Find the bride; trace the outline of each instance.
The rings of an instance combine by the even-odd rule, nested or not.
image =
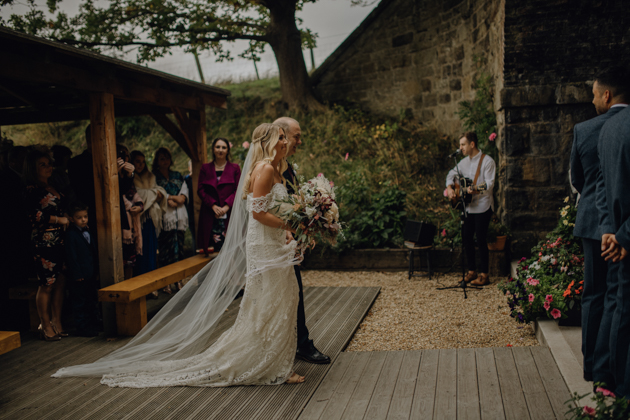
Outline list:
[[[254,129],[249,153],[243,168],[244,177],[240,181],[236,196],[244,199],[235,201],[230,227],[221,253],[198,273],[128,344],[93,363],[59,369],[52,377],[89,376],[102,376],[101,383],[114,387],[138,388],[176,386],[197,386],[218,387],[238,385],[272,385],[303,382],[305,378],[292,371],[297,344],[297,321],[298,287],[292,266],[301,262],[295,256],[295,241],[287,242],[285,231],[292,230],[279,216],[280,200],[288,195],[282,174],[287,167],[286,159],[287,143],[283,130],[277,125],[266,123]],[[208,342],[220,317],[244,285],[245,289],[237,319],[232,327],[223,333],[213,345]]]

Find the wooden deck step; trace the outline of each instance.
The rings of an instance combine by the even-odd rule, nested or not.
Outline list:
[[[1,355],[15,349],[20,347],[21,343],[20,336],[20,332],[8,331],[0,331],[0,355]]]

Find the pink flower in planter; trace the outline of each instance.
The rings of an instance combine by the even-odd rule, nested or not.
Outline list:
[[[550,313],[554,319],[557,319],[561,317],[561,311],[556,308],[554,308]]]
[[[441,234],[444,238],[447,234],[447,233],[446,229],[443,229],[443,232],[442,230]]]
[[[533,302],[535,298],[535,296],[534,295],[530,293],[529,296],[529,302]]]
[[[596,410],[593,408],[588,406],[584,406],[583,409],[583,413],[591,417],[594,417],[596,414]]]
[[[562,268],[561,266],[561,271],[564,272],[566,272],[568,270],[568,266],[563,266]]]
[[[232,142],[229,142],[230,149],[231,148],[233,148],[233,146]]]
[[[550,303],[553,302],[553,296],[551,295],[546,295],[545,300]]]
[[[242,143],[242,147],[245,149],[248,149],[250,147],[250,143],[246,141]]]
[[[612,392],[606,389],[601,387],[597,387],[596,390],[596,392],[600,392],[605,396],[609,397],[616,398],[615,394]]]
[[[548,311],[549,311],[550,308],[550,304],[547,300],[543,305],[544,309]]]
[[[495,141],[496,137],[497,137],[496,133],[493,132],[489,137],[489,141]]]
[[[530,276],[527,280],[527,283],[533,286],[535,286],[539,284],[539,280],[535,279],[534,279],[531,277]]]

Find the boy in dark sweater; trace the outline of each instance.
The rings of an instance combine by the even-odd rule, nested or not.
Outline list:
[[[71,222],[65,236],[65,248],[69,282],[68,286],[70,294],[73,314],[77,329],[76,335],[86,337],[93,337],[99,335],[94,327],[96,319],[95,314],[97,302],[95,284],[97,280],[97,266],[98,258],[96,252],[96,244],[88,229],[88,206],[76,203],[70,210],[69,214]]]

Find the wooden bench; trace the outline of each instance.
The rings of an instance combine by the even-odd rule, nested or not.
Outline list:
[[[20,333],[11,331],[0,331],[0,355],[8,352],[21,346]]]
[[[146,295],[170,285],[197,273],[210,261],[218,255],[217,253],[207,255],[197,255],[130,279],[115,284],[98,290],[98,300],[102,302],[114,302],[116,306],[117,331],[119,335],[134,336],[147,324]]]
[[[31,331],[37,331],[40,321],[36,305],[36,297],[39,285],[38,281],[29,281],[22,285],[9,288],[9,298],[13,300],[28,300],[29,308],[30,327]]]

